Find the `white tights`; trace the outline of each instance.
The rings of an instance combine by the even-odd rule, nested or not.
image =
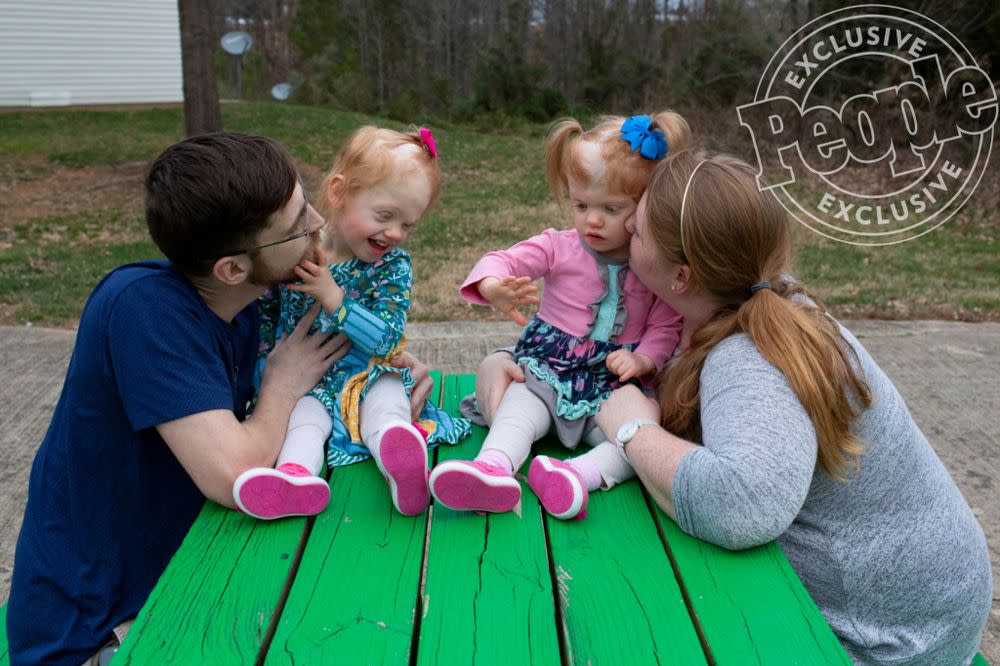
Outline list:
[[[290,416],[285,440],[275,466],[290,462],[300,465],[316,476],[322,471],[324,445],[332,429],[333,421],[322,402],[309,394],[298,400]],[[360,427],[362,440],[376,457],[381,432],[388,425],[399,422],[410,423],[410,403],[400,377],[390,374],[380,376],[368,389],[360,409]]]
[[[513,470],[519,469],[528,457],[533,443],[544,436],[552,426],[552,418],[544,402],[528,389],[524,383],[512,382],[508,388],[494,416],[490,429],[481,449],[481,455],[489,451],[503,452],[510,461]],[[599,473],[601,481],[596,487],[609,488],[635,476],[634,470],[620,454],[615,445],[607,441],[599,431],[587,435],[583,441],[594,448],[579,456],[568,460],[577,467],[589,467]],[[591,476],[582,471],[584,477]]]
[[[324,444],[332,429],[332,419],[321,401],[309,394],[298,400],[290,416],[288,428],[283,446],[279,454],[276,466],[286,463],[294,463],[302,466],[314,475],[318,475],[322,469]]]

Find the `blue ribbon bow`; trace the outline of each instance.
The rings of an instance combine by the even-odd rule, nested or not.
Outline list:
[[[649,115],[636,115],[625,120],[620,129],[620,138],[628,142],[632,152],[638,150],[641,155],[647,159],[656,160],[662,159],[668,153],[668,144],[663,131],[652,128],[652,121]]]

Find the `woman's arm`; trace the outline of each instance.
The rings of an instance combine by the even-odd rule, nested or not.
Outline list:
[[[659,426],[643,426],[625,446],[626,455],[643,484],[664,512],[676,519],[672,496],[674,477],[683,457],[697,446],[670,433]],[[611,442],[615,442],[619,428],[627,422],[637,419],[646,418],[659,422],[660,410],[654,401],[648,398],[635,386],[629,385],[613,391],[608,399],[603,402],[596,418],[598,425]]]
[[[654,427],[642,428],[626,449],[631,463],[659,505],[688,533],[727,549],[745,549],[771,541],[784,532],[799,513],[811,484],[816,462],[817,445],[812,422],[782,373],[766,361],[748,338],[739,335],[721,342],[709,355],[701,372],[700,414],[703,446],[695,446]],[[636,414],[637,395],[623,395],[620,403],[609,402],[609,413],[601,430],[614,437],[614,427],[627,420],[648,416],[649,411]],[[610,418],[628,409],[631,416]]]

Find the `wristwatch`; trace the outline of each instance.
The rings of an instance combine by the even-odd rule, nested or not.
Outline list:
[[[618,448],[619,452],[626,461],[628,460],[625,451],[625,444],[628,442],[637,434],[641,427],[648,425],[658,425],[658,422],[647,418],[641,418],[627,422],[620,427],[617,433],[615,443]]]

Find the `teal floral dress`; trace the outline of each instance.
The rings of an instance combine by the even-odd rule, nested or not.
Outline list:
[[[327,464],[332,467],[354,463],[371,457],[368,449],[351,433],[341,417],[340,401],[345,384],[358,373],[367,372],[361,399],[373,381],[387,372],[399,376],[409,394],[414,383],[409,369],[369,363],[374,358],[382,358],[393,352],[402,341],[410,304],[412,274],[409,254],[396,247],[374,263],[364,262],[357,258],[329,265],[329,269],[338,285],[346,291],[341,307],[331,313],[322,309],[310,332],[333,333],[344,332],[352,342],[352,350],[329,369],[309,394],[321,401],[333,419],[333,429],[327,444]],[[254,381],[258,390],[267,357],[276,341],[289,334],[314,303],[313,296],[281,286],[276,290],[270,290],[259,299],[260,344]],[[440,443],[455,444],[471,432],[468,419],[452,417],[428,401],[420,415],[421,421],[429,421],[428,446],[434,446]]]

